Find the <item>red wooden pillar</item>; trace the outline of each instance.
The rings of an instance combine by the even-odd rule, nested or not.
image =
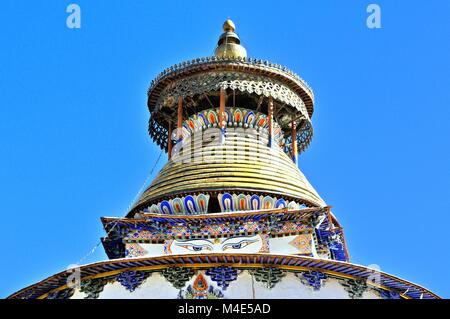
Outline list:
[[[182,107],[183,105],[183,100],[181,96],[179,96],[178,101],[178,106],[177,125],[177,142],[181,141],[182,135],[182,131],[183,113]]]
[[[220,97],[219,116],[219,126],[221,130],[221,142],[225,141],[224,140],[225,129],[226,125],[225,114],[225,94],[226,92],[224,88],[221,88],[220,91]]]
[[[173,146],[172,139],[172,122],[169,122],[168,127],[168,142],[167,140],[168,148],[168,158],[170,161],[172,154],[172,150]]]
[[[268,119],[269,133],[269,137],[268,146],[271,147],[272,147],[274,135],[273,137],[273,127],[274,129],[273,122],[273,114],[274,108],[273,103],[273,99],[270,95],[269,97],[268,108]]]
[[[295,164],[297,164],[298,160],[298,156],[297,137],[297,125],[295,120],[293,120],[292,123],[291,140],[292,138],[292,158]]]

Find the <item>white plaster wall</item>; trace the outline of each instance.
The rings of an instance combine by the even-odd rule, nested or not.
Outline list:
[[[238,276],[237,280],[231,282],[228,288],[224,292],[225,298],[246,299],[253,299],[252,278],[248,271],[242,271]]]
[[[76,289],[74,293],[70,299],[84,299],[85,297],[85,293],[80,292],[79,289]]]
[[[152,273],[135,291],[131,292],[129,291],[123,286],[118,282],[106,285],[102,293],[100,294],[99,299],[163,299],[168,298],[172,299],[177,297],[179,290],[175,288],[159,273]]]
[[[269,239],[269,248],[271,253],[278,254],[299,254],[299,249],[290,244],[297,236],[295,235],[296,236],[291,236],[272,238]],[[312,236],[311,234],[311,238],[312,240]]]
[[[332,279],[328,279],[320,290],[318,291],[313,290],[312,287],[303,284],[299,278],[292,273],[287,273],[283,279],[271,289],[267,289],[264,283],[258,282],[255,281],[256,298],[265,299],[263,298],[270,299],[349,299],[349,296],[342,285],[336,280]]]
[[[165,254],[164,249],[164,244],[138,244],[147,251],[147,254],[144,256],[158,256],[163,255]]]
[[[369,290],[365,292],[364,291],[362,299],[381,299],[380,295],[376,292],[373,290]]]

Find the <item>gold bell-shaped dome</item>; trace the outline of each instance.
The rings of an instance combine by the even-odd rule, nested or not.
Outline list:
[[[245,48],[240,44],[240,40],[238,36],[235,32],[236,27],[232,20],[228,19],[223,23],[223,29],[224,33],[220,36],[217,47],[215,51],[215,56],[219,57],[236,58],[247,58],[247,52]]]
[[[301,202],[305,202],[313,206],[326,206],[326,204],[296,165],[281,148],[271,148],[267,146],[267,141],[262,138],[256,144],[253,136],[243,136],[239,134],[229,132],[223,144],[219,145],[198,146],[191,152],[205,161],[192,161],[186,160],[192,155],[175,155],[163,168],[151,184],[143,193],[132,210],[138,207],[143,208],[150,207],[152,204],[167,198],[204,192],[258,194],[269,194],[278,198],[284,198]],[[213,209],[210,213],[218,213]],[[254,158],[248,154],[255,154]]]

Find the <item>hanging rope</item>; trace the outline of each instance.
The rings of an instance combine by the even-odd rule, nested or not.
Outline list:
[[[163,150],[161,150],[159,155],[150,172],[136,195],[133,199],[129,206],[128,206],[126,211],[125,214],[129,212],[131,208],[135,203],[138,199],[140,195],[141,195],[153,174],[154,171],[163,153]]]
[[[122,215],[126,215],[142,193],[149,181],[152,176],[157,165],[160,160],[163,153],[162,149],[149,174],[147,176],[144,182],[139,190],[131,202],[128,206],[124,214]],[[94,253],[101,244],[100,240],[88,253],[77,262],[77,265],[79,265],[87,258]],[[107,233],[105,237],[108,237],[111,232],[113,231],[116,226],[118,222],[119,221],[116,221]]]

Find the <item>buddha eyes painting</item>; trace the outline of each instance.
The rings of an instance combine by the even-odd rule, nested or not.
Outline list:
[[[180,240],[175,240],[170,243],[167,251],[173,254],[204,253],[216,253],[220,252],[229,253],[235,252],[256,253],[260,252],[263,248],[264,244],[264,238],[258,234],[253,236],[240,236],[228,238],[206,239]]]

